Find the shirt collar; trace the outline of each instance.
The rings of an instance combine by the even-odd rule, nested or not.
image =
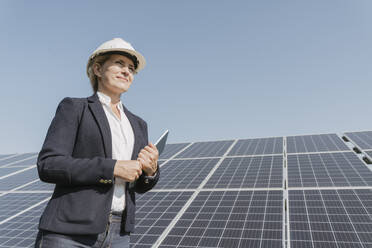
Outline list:
[[[107,95],[101,92],[97,91],[97,94],[99,98],[100,102],[108,106],[110,106],[111,100],[111,98]],[[121,101],[118,102],[119,109],[123,111],[123,106]]]

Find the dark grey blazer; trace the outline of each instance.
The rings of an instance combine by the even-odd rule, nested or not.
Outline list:
[[[109,123],[97,94],[87,98],[64,98],[60,103],[47,133],[42,149],[39,154],[37,164],[39,176],[42,181],[55,184],[54,192],[40,219],[39,228],[45,230],[66,234],[96,234],[104,232],[107,224],[113,196],[114,182],[113,171],[116,160],[112,160],[112,143]],[[134,188],[130,188],[127,182],[126,187],[126,192],[125,196],[126,204],[122,220],[122,229],[128,232],[134,231],[135,217],[135,192],[143,193],[155,186],[160,174],[158,170],[155,178],[147,177],[142,174],[136,183]],[[136,160],[140,150],[148,144],[147,123],[140,118],[131,113],[124,106],[124,111],[130,122],[134,132],[135,140],[132,156],[132,160]]]

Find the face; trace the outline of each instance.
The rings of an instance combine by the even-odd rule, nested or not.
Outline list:
[[[95,73],[99,79],[98,89],[108,93],[117,94],[121,94],[127,91],[132,83],[133,79],[134,79],[135,69],[133,61],[125,56],[117,54],[113,54],[103,65],[95,64],[93,68]]]

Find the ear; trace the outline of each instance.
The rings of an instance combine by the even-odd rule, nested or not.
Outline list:
[[[101,68],[102,68],[100,64],[98,63],[94,63],[93,66],[93,71],[96,76],[100,78],[101,76],[102,78]]]

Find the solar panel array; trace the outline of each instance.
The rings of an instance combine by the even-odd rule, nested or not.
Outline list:
[[[190,143],[168,144],[160,158],[161,177],[154,189],[144,194],[137,195],[136,226],[135,232],[131,234],[131,247],[189,247],[284,247],[300,248],[305,247],[372,247],[372,172],[361,156],[372,156],[372,132],[350,132],[343,135],[325,134],[255,139],[245,139]],[[0,155],[0,247],[33,247],[39,218],[53,190],[53,185],[39,182],[36,167],[36,153]],[[353,147],[357,147],[362,151],[362,155],[356,153]]]

